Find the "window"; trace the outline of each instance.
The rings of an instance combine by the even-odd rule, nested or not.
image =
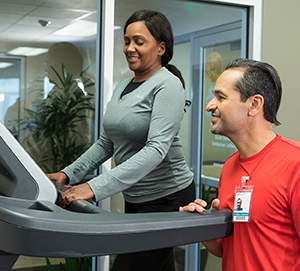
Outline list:
[[[3,0],[0,4],[0,113],[0,119],[21,143],[25,149],[34,159],[46,173],[56,171],[68,164],[94,142],[95,114],[96,71],[97,61],[96,57],[98,6],[98,0],[78,1],[65,1],[51,0],[47,1],[31,0]],[[73,110],[79,106],[75,101],[67,106],[66,102],[57,108],[59,104],[54,101],[64,97],[70,92],[75,93],[77,98],[88,105],[90,109],[78,110],[74,113],[73,120],[80,114],[86,116],[82,120],[77,122],[76,132],[71,131],[70,123],[65,116],[71,114],[61,114],[63,110]],[[46,260],[42,258],[35,258],[20,256],[13,269],[42,266],[46,269]],[[49,259],[54,266],[66,261],[63,259]],[[68,73],[73,82],[68,82],[68,78],[64,77]],[[55,141],[49,140],[53,135],[57,135]],[[53,110],[55,105],[58,110]]]

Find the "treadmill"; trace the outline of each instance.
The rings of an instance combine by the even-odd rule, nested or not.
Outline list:
[[[55,203],[64,186],[55,186],[1,122],[0,123],[0,231],[1,236],[0,247],[0,270],[10,270],[20,255],[39,257],[65,258],[70,257],[84,257],[126,253],[156,249],[200,242],[229,236],[232,231],[232,212],[226,209],[222,210],[207,210],[202,213],[176,212],[151,213],[143,214],[125,214],[109,212],[87,201],[81,200],[75,201],[64,210]]]

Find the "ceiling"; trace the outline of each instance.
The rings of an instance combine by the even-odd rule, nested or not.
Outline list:
[[[51,34],[57,30],[78,20],[83,20],[97,22],[97,0],[0,0],[0,51],[3,52],[10,50],[18,44],[20,46],[45,46],[58,41],[74,41],[79,38],[66,36],[62,37]],[[115,25],[122,26],[127,18],[136,10],[143,9],[155,9],[160,11],[168,17],[172,24],[175,36],[203,29],[238,20],[241,18],[241,9],[234,7],[210,5],[197,2],[173,0],[115,0]],[[50,25],[43,27],[38,21],[42,19],[51,21]]]

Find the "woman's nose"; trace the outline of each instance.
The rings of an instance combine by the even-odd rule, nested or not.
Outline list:
[[[135,47],[133,42],[130,42],[127,47],[127,51],[135,51]]]

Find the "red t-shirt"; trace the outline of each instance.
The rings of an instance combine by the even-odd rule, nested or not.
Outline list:
[[[220,209],[227,208],[234,209],[235,193],[235,187],[242,185],[241,176],[250,176],[250,180],[246,184],[254,186],[251,200],[250,217],[250,222],[235,222],[232,236],[222,239],[223,253],[223,260],[222,265],[224,271],[260,271],[258,270],[269,271],[276,270],[293,271],[300,270],[300,144],[281,136],[277,135],[275,139],[268,144],[262,151],[248,158],[243,159],[239,157],[239,153],[236,153],[228,159],[223,167],[219,185],[219,189]]]

